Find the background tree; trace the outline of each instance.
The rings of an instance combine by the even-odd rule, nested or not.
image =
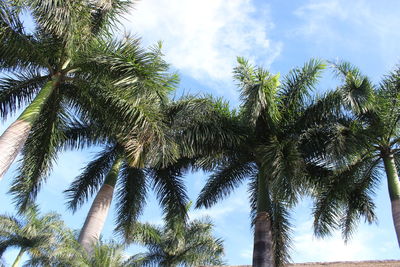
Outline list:
[[[31,207],[27,212],[22,215],[17,217],[4,215],[0,215],[0,257],[8,248],[20,248],[19,252],[12,266],[14,267],[18,266],[23,255],[26,253],[32,258],[43,257],[47,257],[47,258],[65,248],[70,240],[73,239],[73,234],[64,224],[60,219],[60,216],[53,213],[49,213],[41,216],[39,215],[36,207]]]
[[[195,220],[186,223],[181,217],[168,220],[163,227],[147,224],[143,224],[137,223],[128,237],[128,242],[133,242],[145,246],[149,251],[134,255],[130,260],[133,266],[159,266],[168,267],[181,266],[218,265],[224,264],[222,260],[223,251],[222,240],[215,238],[212,234],[212,230],[213,226],[211,222],[205,219]]]
[[[316,234],[322,236],[329,234],[332,229],[340,228],[346,240],[351,236],[360,217],[365,217],[369,223],[377,219],[374,210],[375,206],[373,201],[374,191],[382,176],[380,170],[384,170],[387,177],[392,209],[393,219],[398,241],[400,240],[400,186],[397,168],[399,161],[398,149],[399,121],[400,70],[397,69],[385,77],[379,86],[374,86],[366,76],[362,75],[359,69],[346,62],[335,65],[338,75],[344,79],[341,88],[350,88],[364,98],[364,106],[357,105],[350,107],[344,103],[343,115],[346,119],[338,120],[338,132],[330,142],[332,149],[330,154],[337,167],[331,176],[326,180],[325,187],[317,196],[317,201],[314,209]]]

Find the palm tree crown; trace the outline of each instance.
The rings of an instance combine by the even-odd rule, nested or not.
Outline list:
[[[37,211],[36,207],[32,207],[23,214],[24,215],[18,217],[3,215],[0,216],[0,257],[8,248],[19,248],[20,251],[13,265],[13,267],[18,265],[22,255],[26,252],[31,258],[31,260],[44,257],[49,258],[53,257],[61,253],[73,236],[72,232],[66,227],[57,214],[50,213],[40,216]]]
[[[177,217],[169,220],[163,227],[147,224],[143,224],[139,223],[135,225],[134,230],[128,235],[128,242],[134,242],[145,246],[148,250],[147,252],[134,255],[130,260],[134,266],[161,266],[165,267],[184,266],[188,267],[202,265],[220,265],[223,263],[221,258],[223,254],[223,250],[222,241],[213,237],[212,232],[212,223],[207,219],[194,220],[190,222],[184,222],[181,217]]]

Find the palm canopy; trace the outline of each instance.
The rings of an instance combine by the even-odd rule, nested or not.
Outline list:
[[[108,242],[100,241],[94,246],[93,253],[89,255],[82,248],[75,239],[71,239],[68,243],[62,250],[58,250],[56,253],[40,255],[41,256],[35,256],[29,259],[24,266],[33,266],[37,267],[46,266],[56,266],[89,267],[127,267],[132,265],[124,252],[125,246],[114,242]]]
[[[12,266],[16,266],[24,253],[29,254],[30,258],[49,257],[61,251],[66,247],[68,243],[73,237],[72,232],[66,227],[57,214],[51,213],[39,215],[36,207],[32,207],[25,213],[17,217],[5,215],[0,215],[0,257],[8,248],[20,248],[20,253]]]
[[[324,188],[317,196],[317,200],[315,208],[315,222],[317,234],[324,235],[329,234],[332,229],[340,228],[346,240],[351,236],[360,217],[364,217],[370,222],[376,220],[375,207],[373,200],[374,192],[381,178],[381,170],[385,171],[387,176],[394,222],[398,240],[400,240],[400,223],[397,215],[400,209],[400,184],[398,176],[397,164],[399,163],[399,123],[400,69],[398,68],[384,78],[379,85],[374,86],[367,77],[363,76],[357,68],[347,63],[342,63],[334,65],[344,78],[342,87],[356,86],[365,88],[362,94],[367,100],[366,108],[362,109],[349,108],[342,110],[349,119],[337,123],[342,130],[330,142],[338,144],[336,155],[340,153],[341,159],[337,161],[337,156],[333,156],[338,167],[325,183]]]
[[[69,128],[64,134],[70,138],[67,144],[79,147],[88,143],[98,143],[102,141],[108,143],[95,159],[86,166],[81,175],[77,177],[66,192],[69,200],[67,205],[73,212],[77,209],[99,190],[100,186],[107,184],[117,188],[117,200],[116,204],[117,209],[116,228],[126,234],[133,226],[144,207],[149,189],[154,190],[167,219],[176,217],[178,214],[186,219],[186,205],[188,198],[182,176],[191,168],[201,167],[206,168],[209,161],[204,155],[210,155],[210,150],[217,150],[213,145],[207,152],[197,149],[195,144],[199,142],[192,132],[197,132],[197,127],[201,127],[203,132],[216,127],[216,122],[220,123],[225,116],[221,109],[221,102],[208,97],[197,97],[186,96],[176,101],[164,101],[155,108],[160,110],[159,115],[163,125],[164,134],[169,141],[167,146],[160,147],[157,142],[143,143],[134,136],[129,136],[128,145],[123,141],[128,139],[117,132],[114,135],[111,129],[105,133],[101,133],[96,124],[89,125],[85,124],[76,124],[74,128]],[[133,158],[126,147],[133,142],[140,144],[142,149],[139,160]],[[108,175],[117,161],[121,163],[116,171],[116,175],[113,181],[106,180]],[[217,141],[218,137],[208,138]],[[201,120],[204,124],[197,124]],[[206,124],[204,118],[208,118]],[[141,164],[131,164],[136,162]]]
[[[19,8],[2,1],[1,23],[5,25],[2,29],[1,42],[2,68],[11,72],[10,76],[0,79],[0,115],[4,118],[26,104],[31,103],[18,120],[24,121],[24,136],[16,138],[10,130],[11,138],[17,141],[10,149],[4,149],[10,157],[10,164],[24,143],[22,164],[12,190],[17,196],[19,205],[22,209],[28,206],[35,197],[44,179],[48,174],[60,148],[59,143],[67,143],[69,139],[64,134],[67,128],[74,126],[77,116],[86,123],[95,122],[100,127],[117,131],[126,136],[130,135],[148,142],[166,143],[157,111],[152,108],[154,102],[166,97],[170,91],[174,89],[177,79],[176,75],[167,73],[168,65],[163,60],[159,45],[146,50],[141,48],[139,40],[128,36],[120,40],[113,39],[110,25],[114,25],[119,17],[130,4],[130,1],[101,1],[97,2],[77,1],[18,1],[21,5],[31,11],[36,28],[32,34],[25,33],[18,16]],[[71,23],[75,21],[75,16],[82,17],[78,25],[83,31],[76,32],[78,40],[73,39],[75,25],[64,28],[51,24],[61,19],[69,19]],[[141,149],[137,143],[127,143],[127,148],[132,158],[138,159]],[[10,42],[19,38],[26,40],[27,44],[18,42],[15,46]],[[45,63],[40,64],[30,59],[35,56]],[[16,51],[7,50],[15,47]],[[88,22],[85,27],[80,24]],[[24,58],[25,53],[31,57]]]
[[[302,67],[291,70],[281,81],[279,75],[274,75],[262,68],[253,66],[243,59],[239,57],[237,66],[234,71],[235,77],[241,90],[242,105],[237,117],[247,129],[247,138],[243,139],[238,145],[232,147],[228,156],[217,165],[217,169],[210,177],[198,198],[196,207],[209,207],[228,195],[245,180],[249,180],[249,191],[252,209],[252,215],[255,226],[255,243],[253,259],[254,266],[269,266],[273,264],[280,266],[289,260],[288,250],[290,246],[290,230],[289,211],[297,201],[300,194],[312,192],[318,183],[330,170],[324,166],[328,149],[324,146],[333,132],[332,127],[336,114],[341,108],[337,106],[345,96],[355,102],[359,99],[349,94],[349,90],[343,88],[319,97],[313,97],[312,93],[325,66],[324,62],[317,60],[311,60]],[[332,113],[332,107],[336,107],[336,113]],[[269,253],[274,256],[269,256],[262,253]],[[272,239],[271,243],[266,239]]]
[[[36,172],[28,167],[22,170],[22,176],[30,182],[29,188],[24,189],[33,199],[40,186],[40,182],[46,175],[51,166],[47,164],[56,154],[55,144],[63,140],[62,129],[71,124],[71,119],[78,115],[84,120],[88,117],[88,113],[96,114],[90,118],[105,121],[101,114],[106,113],[114,113],[114,120],[107,121],[122,132],[141,134],[139,129],[145,128],[163,142],[160,130],[156,121],[157,115],[146,108],[155,97],[165,97],[175,86],[177,76],[167,73],[168,65],[163,61],[159,46],[154,46],[148,50],[142,49],[137,38],[127,37],[120,40],[113,39],[111,25],[115,25],[132,1],[110,1],[17,1],[13,2],[5,1],[1,3],[0,21],[2,25],[0,33],[0,55],[1,69],[9,72],[8,76],[0,79],[0,115],[3,119],[27,104],[29,104],[14,124],[8,128],[0,139],[0,147],[7,153],[2,153],[0,175],[4,174],[26,141],[24,149],[24,158],[31,163],[23,166],[40,166],[40,171]],[[24,31],[24,26],[19,17],[19,13],[25,7],[32,15],[36,27],[31,34]],[[133,144],[131,154],[134,154],[136,148]],[[133,95],[135,100],[128,100]],[[125,122],[122,126],[120,120]]]
[[[223,254],[223,249],[222,240],[215,238],[212,234],[213,224],[207,219],[199,219],[188,222],[187,223],[178,216],[172,219],[170,218],[163,227],[153,225],[145,223],[137,223],[128,236],[128,242],[133,242],[144,246],[147,250],[147,252],[137,254],[129,259],[133,266],[159,266],[168,267],[181,266],[218,265],[223,264],[222,258]]]

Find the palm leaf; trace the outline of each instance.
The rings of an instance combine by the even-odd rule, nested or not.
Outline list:
[[[59,128],[64,122],[64,108],[61,102],[61,97],[56,90],[51,95],[44,104],[38,118],[33,125],[29,136],[22,151],[23,155],[20,164],[18,176],[14,180],[10,192],[14,195],[14,199],[20,209],[23,210],[30,206],[34,201],[41,186],[48,175],[54,161],[56,160],[58,151],[58,144],[62,137]]]
[[[48,76],[42,76],[40,73],[32,71],[28,71],[26,72],[20,72],[19,74],[15,74],[15,77],[8,76],[0,79],[0,116],[5,120],[10,114],[14,114],[18,109],[31,102],[38,91],[43,87],[45,83],[50,77]]]
[[[225,166],[220,167],[215,173],[211,175],[206,184],[200,193],[197,200],[196,204],[196,208],[205,207],[210,207],[220,200],[227,196],[246,179],[250,177],[255,173],[256,169],[255,165],[250,161],[245,161],[244,162],[242,158],[238,159],[233,159]]]
[[[89,197],[93,195],[102,184],[106,176],[111,168],[112,163],[113,163],[117,153],[117,150],[115,146],[110,146],[98,154],[96,158],[87,165],[81,175],[75,178],[70,187],[70,188],[65,191],[68,201],[67,206],[74,212],[83,204],[87,201]]]
[[[118,179],[118,184],[117,203],[118,203],[117,207],[116,230],[121,231],[125,237],[132,228],[136,226],[135,223],[139,215],[141,214],[146,203],[147,185],[144,170],[134,168],[124,165],[122,168],[120,176]]]

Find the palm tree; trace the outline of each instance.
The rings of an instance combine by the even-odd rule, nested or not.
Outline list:
[[[54,213],[50,213],[40,216],[39,215],[36,207],[31,207],[28,211],[21,216],[17,217],[5,215],[0,215],[0,257],[8,248],[19,248],[20,250],[12,266],[14,267],[18,266],[22,257],[25,253],[29,254],[31,258],[42,257],[51,255],[63,248],[73,236],[71,231],[64,225],[63,221],[60,220],[60,216]]]
[[[114,242],[106,242],[101,241],[97,242],[93,249],[93,253],[89,254],[80,246],[76,240],[71,239],[67,246],[55,253],[42,255],[43,256],[36,256],[29,259],[24,266],[33,266],[37,267],[46,266],[56,266],[91,267],[126,267],[131,266],[130,260],[124,253],[125,246]]]
[[[93,2],[81,1],[82,8],[74,8],[69,1],[49,2],[47,8],[56,15],[62,7],[71,17],[80,10],[89,12],[92,19],[90,23],[93,32],[88,40],[77,42],[81,45],[68,52],[70,42],[58,44],[59,37],[53,32],[40,24],[46,21],[47,12],[43,11],[45,1],[32,1],[24,2],[31,9],[35,9],[34,18],[38,21],[37,32],[33,35],[23,37],[36,43],[45,42],[46,47],[38,46],[38,53],[45,53],[42,60],[53,62],[52,69],[41,68],[37,70],[44,81],[60,67],[58,62],[65,59],[51,58],[63,52],[69,57],[67,70],[59,70],[61,79],[52,90],[50,98],[43,102],[36,119],[30,118],[28,135],[19,140],[13,138],[12,147],[24,145],[22,163],[12,188],[18,206],[23,209],[33,202],[44,179],[49,173],[58,153],[65,147],[58,145],[63,143],[70,147],[75,148],[64,134],[65,130],[75,123],[76,119],[87,122],[95,122],[105,132],[111,128],[122,135],[133,136],[146,142],[165,142],[160,124],[159,115],[152,107],[154,98],[163,98],[174,88],[177,80],[176,75],[167,73],[168,65],[163,61],[160,46],[156,46],[144,51],[140,46],[139,40],[128,36],[120,40],[110,38],[110,24],[115,23],[117,18],[129,5],[129,1],[100,2],[106,6],[98,6]],[[13,112],[23,104],[28,102],[40,88],[21,73],[26,70],[22,66],[16,65],[16,72],[10,77],[1,80],[0,113],[4,117]],[[23,32],[23,28],[9,28],[19,21],[14,8],[2,3],[3,13],[10,16],[3,18],[8,28]],[[135,155],[142,150],[136,143],[126,142],[126,148],[132,158],[141,159]],[[12,68],[12,59],[5,58],[5,67]],[[18,148],[12,156],[6,160],[8,168],[17,152]],[[57,54],[48,53],[50,44]],[[8,23],[11,18],[17,22],[13,24]],[[50,74],[42,76],[46,71]],[[147,135],[140,134],[143,130]],[[4,37],[5,44],[8,39]],[[4,44],[4,49],[9,48]],[[2,142],[0,137],[0,148]]]
[[[139,155],[142,159],[130,161],[130,155],[121,142],[120,134],[113,135],[108,131],[108,139],[109,145],[91,162],[87,166],[81,175],[77,177],[66,192],[69,199],[68,206],[72,211],[76,211],[90,196],[97,192],[80,234],[79,241],[84,248],[90,253],[93,245],[98,240],[105,222],[114,194],[114,189],[117,185],[117,201],[116,205],[118,212],[117,225],[116,229],[123,233],[128,233],[141,213],[145,204],[146,196],[150,186],[157,192],[157,197],[166,214],[166,218],[170,218],[180,214],[183,218],[187,215],[185,205],[188,199],[184,185],[181,177],[186,170],[185,166],[197,155],[193,153],[193,147],[184,144],[184,130],[196,124],[192,120],[197,116],[211,115],[216,112],[212,99],[202,98],[185,97],[180,100],[171,102],[156,103],[162,111],[159,116],[165,125],[164,131],[171,141],[168,146],[161,147],[156,141],[142,146],[145,155]],[[83,131],[82,137],[86,134],[86,138],[98,138],[86,133],[91,132],[98,132],[98,127],[91,125],[86,127],[76,128],[73,135],[66,132],[66,136],[76,137],[77,130]],[[132,137],[132,141],[137,142],[141,141]],[[169,164],[165,164],[168,157]],[[189,113],[193,117],[188,117]]]
[[[137,223],[128,237],[128,242],[133,242],[145,246],[149,251],[137,254],[130,259],[132,266],[160,266],[167,267],[184,266],[186,267],[204,265],[219,265],[223,264],[222,260],[223,250],[222,240],[215,238],[212,234],[213,225],[209,220],[205,219],[194,220],[186,223],[181,217],[177,217],[171,219],[162,227],[157,226],[145,223],[146,224]]]
[[[251,66],[246,60],[238,58],[239,66],[235,68],[235,77],[241,89],[242,104],[241,109],[237,117],[247,129],[247,137],[238,144],[228,150],[225,159],[217,164],[217,169],[211,176],[199,196],[196,206],[208,208],[229,194],[246,179],[250,179],[249,188],[254,228],[254,239],[253,266],[281,266],[289,260],[288,252],[290,237],[289,209],[297,202],[299,194],[303,193],[310,185],[310,181],[324,175],[324,169],[318,165],[316,160],[323,151],[320,144],[324,141],[320,134],[326,127],[321,124],[330,117],[325,108],[327,100],[335,102],[337,95],[333,94],[328,99],[320,98],[313,100],[309,93],[315,86],[322,71],[325,67],[323,62],[316,60],[311,60],[302,67],[291,70],[280,84],[278,75],[273,75],[264,69]]]
[[[362,75],[358,69],[347,62],[335,64],[336,71],[343,79],[343,87],[363,87],[364,97],[368,98],[368,105],[363,108],[347,108],[344,115],[348,119],[339,121],[341,130],[332,140],[336,148],[333,158],[337,159],[340,152],[341,161],[335,163],[338,167],[325,183],[325,188],[316,196],[315,217],[316,233],[320,235],[330,234],[331,229],[341,228],[346,241],[351,235],[361,215],[371,222],[376,219],[373,200],[374,190],[381,178],[380,169],[384,170],[386,174],[392,210],[393,220],[398,242],[400,247],[400,185],[397,166],[400,162],[399,137],[399,125],[400,67],[384,78],[380,85],[374,86],[367,77]],[[372,93],[372,97],[367,96]]]
[[[112,39],[112,26],[116,24],[121,15],[130,7],[131,1],[116,0],[110,1],[27,1],[2,1],[0,5],[0,60],[1,70],[10,72],[9,76],[0,80],[0,116],[4,119],[26,104],[29,104],[15,122],[11,124],[0,138],[0,177],[2,177],[23,147],[26,160],[40,167],[40,173],[25,167],[22,176],[31,183],[25,190],[27,195],[34,197],[40,185],[40,181],[51,166],[45,163],[50,158],[54,158],[56,151],[53,144],[62,139],[61,130],[77,112],[86,115],[90,111],[99,115],[103,112],[113,112],[115,120],[128,121],[133,120],[157,131],[150,113],[143,109],[143,102],[126,111],[126,102],[120,99],[129,87],[131,94],[165,90],[173,79],[166,72],[167,65],[161,58],[159,49],[148,51],[141,49],[138,39],[128,38],[117,40]],[[27,33],[19,17],[19,12],[25,8],[29,10],[35,23],[35,28],[32,33]],[[32,149],[37,155],[28,155]],[[121,131],[129,131],[121,125]]]

